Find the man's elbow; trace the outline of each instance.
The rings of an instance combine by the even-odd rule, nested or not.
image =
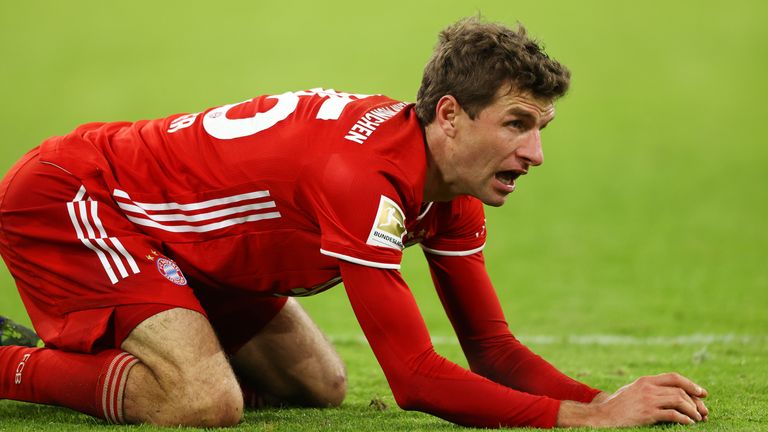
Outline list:
[[[423,402],[420,397],[409,391],[393,391],[393,395],[398,406],[400,408],[407,411],[422,411]]]
[[[427,395],[423,394],[420,390],[422,386],[415,382],[412,380],[404,380],[400,383],[390,383],[390,385],[395,401],[400,408],[407,411],[423,411],[428,410],[429,399]]]

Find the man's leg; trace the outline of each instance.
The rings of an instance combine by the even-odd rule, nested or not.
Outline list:
[[[147,422],[204,426],[222,426],[238,423],[242,409],[242,399],[235,379],[200,305],[185,280],[167,278],[156,262],[170,259],[161,254],[162,242],[145,235],[132,224],[115,204],[109,187],[96,176],[81,180],[55,166],[40,162],[38,150],[33,150],[17,163],[0,183],[0,252],[15,280],[30,317],[47,348],[0,346],[0,398],[64,406],[115,422]]]
[[[330,407],[340,405],[346,394],[346,373],[343,363],[331,345],[297,301],[289,299],[277,315],[257,334],[238,350],[232,359],[232,363],[239,377],[252,386],[269,401],[294,405],[320,407]]]
[[[191,310],[176,308],[158,314],[144,321],[135,328],[121,345],[122,349],[136,356],[140,361],[129,373],[125,389],[124,414],[127,421],[133,423],[145,422],[161,425],[184,425],[209,427],[235,425],[240,421],[243,409],[242,393],[233,372],[210,325],[204,316]]]
[[[67,352],[55,349],[14,346],[0,346],[0,372],[4,378],[0,382],[0,398],[64,406],[117,423],[135,423],[144,422],[162,425],[180,425],[210,427],[234,425],[240,421],[242,413],[242,394],[232,371],[207,320],[200,313],[185,309],[175,308],[154,315],[140,323],[123,342],[121,348],[104,350],[93,354]]]

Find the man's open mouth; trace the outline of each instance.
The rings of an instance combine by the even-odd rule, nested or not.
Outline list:
[[[522,173],[517,171],[509,170],[511,171],[501,171],[496,173],[495,176],[497,180],[506,185],[512,185],[514,182]]]

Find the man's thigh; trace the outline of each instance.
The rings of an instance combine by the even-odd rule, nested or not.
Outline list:
[[[212,358],[224,357],[223,351],[207,319],[198,312],[181,308],[173,308],[156,314],[144,320],[133,329],[122,343],[120,348],[138,357],[151,369],[159,371],[166,366],[181,370],[193,365],[203,373],[208,369],[207,364]]]
[[[126,384],[124,403],[126,417],[129,422],[151,422],[161,424],[186,424],[191,421],[187,416],[195,419],[193,424],[221,424],[217,418],[227,418],[226,423],[237,422],[242,414],[242,400],[241,391],[227,358],[218,341],[211,326],[205,316],[196,311],[180,308],[174,308],[156,314],[146,319],[136,326],[122,343],[121,348],[137,357],[142,363],[132,369]],[[212,411],[210,407],[219,407]]]
[[[342,361],[330,343],[296,300],[291,298],[285,304],[279,312],[264,328],[237,351],[232,360],[236,373],[269,402],[308,406],[338,406],[342,401],[346,392],[346,372]]]

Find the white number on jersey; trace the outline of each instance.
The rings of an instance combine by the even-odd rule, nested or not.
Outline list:
[[[337,120],[341,115],[345,107],[352,101],[369,97],[370,95],[337,92],[331,89],[327,90],[318,88],[305,91],[284,93],[279,95],[269,96],[268,99],[277,99],[277,104],[266,112],[256,114],[252,117],[240,119],[229,119],[226,114],[231,108],[244,103],[250,102],[252,99],[240,103],[227,105],[211,110],[203,117],[203,126],[207,133],[217,139],[233,139],[252,135],[267,129],[290,116],[297,108],[300,96],[310,96],[317,95],[327,98],[321,105],[316,118],[322,120]]]

